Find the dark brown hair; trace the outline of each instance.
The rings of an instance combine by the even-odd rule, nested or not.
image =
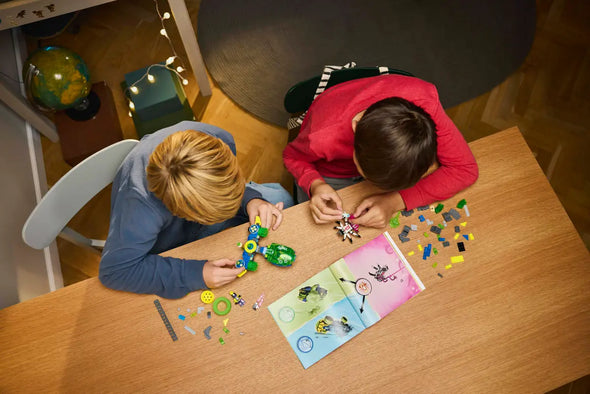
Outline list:
[[[400,97],[391,97],[377,102],[370,106],[363,115],[357,124],[355,133],[354,148],[357,161],[366,179],[381,189],[389,191],[398,191],[412,186],[417,183],[435,161],[437,148],[436,139],[436,126],[430,115],[420,107]]]

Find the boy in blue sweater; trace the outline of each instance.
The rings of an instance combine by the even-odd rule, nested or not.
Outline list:
[[[277,229],[282,220],[282,209],[293,205],[292,196],[278,184],[246,184],[238,165],[233,137],[227,132],[217,127],[197,122],[186,121],[145,136],[123,162],[113,182],[109,231],[99,268],[99,278],[104,285],[113,289],[141,293],[155,294],[165,298],[179,298],[194,290],[223,286],[232,281],[244,269],[235,267],[235,261],[223,259],[213,261],[201,260],[187,260],[157,255],[162,252],[207,236],[248,221],[253,224],[256,216],[261,218],[262,226]]]

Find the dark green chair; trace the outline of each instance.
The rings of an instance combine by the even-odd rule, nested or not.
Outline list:
[[[306,111],[312,103],[314,97],[322,76],[319,75],[296,84],[289,89],[286,94],[284,100],[284,108],[292,115],[300,114]],[[340,83],[356,79],[376,76],[384,74],[397,74],[409,76],[413,76],[413,74],[402,70],[390,68],[370,67],[356,67],[332,71],[325,90]]]

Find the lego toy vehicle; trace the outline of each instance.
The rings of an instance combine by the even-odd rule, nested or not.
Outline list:
[[[249,233],[247,240],[244,244],[238,243],[237,245],[243,249],[242,258],[236,262],[236,267],[243,268],[248,271],[256,271],[259,265],[253,260],[256,253],[262,254],[271,264],[282,267],[290,267],[295,260],[296,256],[293,249],[284,245],[273,243],[271,245],[264,247],[259,246],[259,239],[266,237],[268,233],[268,229],[261,226],[260,218],[257,216],[254,224],[248,228]]]

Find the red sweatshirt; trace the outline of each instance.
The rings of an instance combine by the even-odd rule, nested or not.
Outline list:
[[[417,78],[398,75],[384,75],[374,77],[358,79],[339,84],[325,91],[314,100],[302,124],[299,134],[295,140],[288,144],[283,153],[284,164],[300,186],[308,193],[312,182],[323,177],[346,178],[360,176],[353,161],[354,135],[352,128],[352,118],[376,102],[389,97],[401,97],[421,107],[432,117],[437,129],[437,156],[440,167],[431,174],[423,178],[414,186],[399,192],[408,210],[452,197],[456,193],[474,183],[478,176],[478,168],[473,155],[462,135],[443,109],[434,85]]]

